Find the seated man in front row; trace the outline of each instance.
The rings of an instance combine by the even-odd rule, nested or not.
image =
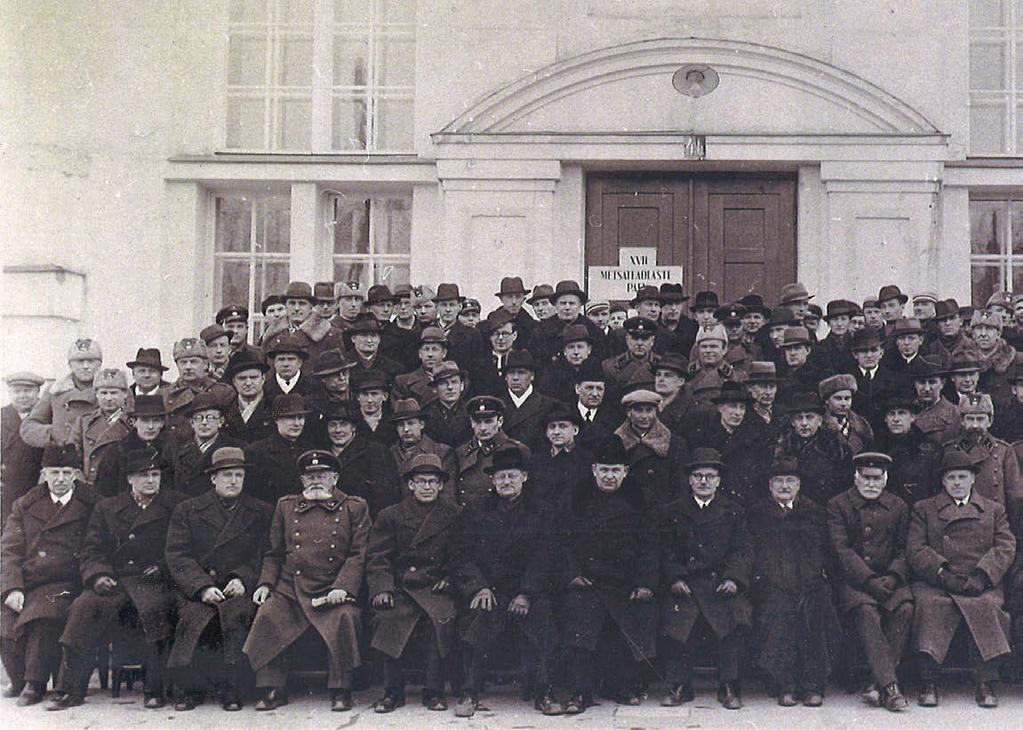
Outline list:
[[[123,460],[130,490],[100,501],[93,511],[81,557],[81,579],[86,589],[71,606],[66,627],[61,637],[64,653],[61,694],[47,706],[47,710],[63,710],[82,704],[94,662],[93,651],[119,630],[140,630],[145,641],[144,680],[145,708],[158,709],[165,705],[164,678],[165,659],[174,624],[174,590],[166,568],[164,552],[167,530],[173,509],[182,499],[181,494],[161,486],[161,454],[153,448],[129,451]]]
[[[1002,505],[975,492],[973,488],[979,466],[965,452],[949,448],[941,466],[943,492],[915,503],[907,540],[907,558],[913,577],[912,588],[916,604],[913,632],[914,647],[923,654],[922,686],[917,704],[927,707],[938,705],[936,675],[959,628],[968,632],[970,656],[974,665],[977,704],[982,707],[997,707],[997,698],[992,685],[998,675],[997,660],[1010,653],[1009,616],[1003,608],[1003,578],[1014,560],[1016,541],[1009,527],[1006,511]]]
[[[175,710],[192,710],[206,685],[219,685],[223,710],[234,711],[241,709],[240,687],[247,664],[242,654],[242,648],[256,611],[252,598],[259,572],[273,509],[263,501],[243,493],[246,468],[244,450],[236,447],[222,447],[213,452],[205,477],[213,486],[203,494],[183,502],[174,510],[168,530],[165,553],[168,569],[177,587],[178,621],[175,638],[168,662],[177,691]]]
[[[364,499],[346,494],[335,487],[339,477],[339,462],[330,452],[310,449],[296,459],[303,492],[280,497],[270,527],[269,544],[253,598],[259,608],[243,649],[256,673],[256,684],[261,696],[254,709],[265,712],[287,704],[285,688],[290,660],[295,653],[296,641],[311,632],[325,642],[329,657],[328,687],[331,691],[331,711],[351,710],[351,672],[362,663],[359,649],[360,613],[356,601],[363,579],[368,538],[371,524],[368,507]]]

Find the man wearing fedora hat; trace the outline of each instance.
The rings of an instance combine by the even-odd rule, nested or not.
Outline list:
[[[331,711],[340,712],[352,710],[352,672],[363,663],[360,649],[361,615],[358,600],[362,590],[371,517],[365,501],[338,488],[339,464],[330,452],[310,450],[298,455],[294,468],[300,479],[300,493],[283,495],[277,502],[270,526],[269,541],[252,599],[259,608],[243,648],[256,674],[256,684],[260,697],[254,709],[268,712],[288,703],[286,688],[291,661],[312,642],[327,649]]]
[[[204,327],[198,334],[205,344],[208,358],[208,369],[207,374],[214,379],[221,380],[232,352],[231,340],[232,334],[219,325],[215,324]]]
[[[749,377],[745,382],[751,398],[749,411],[752,417],[757,417],[769,428],[772,434],[772,440],[779,434],[779,420],[775,404],[778,388],[780,381],[775,363],[771,361],[753,361],[750,365]]]
[[[28,445],[20,436],[20,424],[29,414],[39,399],[41,388],[45,381],[40,375],[26,371],[9,373],[4,379],[9,400],[0,410],[0,533],[7,520],[13,502],[38,482],[42,450]]]
[[[524,286],[521,277],[503,277],[498,290],[495,294],[501,302],[501,306],[512,318],[515,323],[516,330],[519,334],[519,341],[518,346],[522,348],[529,348],[533,330],[537,325],[537,321],[525,310],[524,305],[529,292]]]
[[[389,287],[385,284],[377,284],[370,287],[367,294],[366,309],[375,316],[382,326],[391,320],[394,310],[395,298]]]
[[[857,388],[853,401],[853,410],[866,418],[876,433],[883,427],[885,401],[899,390],[898,379],[887,366],[881,363],[883,352],[883,340],[880,330],[868,327],[852,336],[849,349],[857,363],[849,372],[856,378]]]
[[[99,462],[104,452],[134,430],[128,415],[130,411],[128,383],[125,373],[119,369],[108,368],[99,370],[93,382],[97,401],[97,408],[90,412],[83,414],[73,432],[71,442],[82,456],[84,481],[91,485],[95,484]]]
[[[901,318],[889,324],[888,331],[888,342],[894,343],[894,347],[890,347],[883,357],[881,362],[889,368],[896,376],[899,389],[908,391],[912,386],[911,379],[908,373],[908,369],[917,358],[923,356],[924,330],[919,320],[915,318]]]
[[[534,385],[537,365],[530,352],[521,348],[510,352],[507,357],[504,370],[504,386],[498,393],[505,406],[504,417],[504,430],[512,438],[525,444],[531,449],[539,449],[545,445],[545,417],[547,412],[559,402],[540,392]]]
[[[307,282],[293,280],[288,286],[283,296],[287,311],[287,317],[274,323],[264,331],[261,344],[264,352],[268,355],[275,346],[275,340],[283,335],[288,334],[294,337],[309,358],[314,358],[326,350],[344,348],[344,342],[341,331],[332,326],[330,318],[324,318],[317,309],[318,294],[324,297],[333,297],[332,286],[328,281],[318,284],[319,290],[316,295]]]
[[[247,667],[241,650],[256,612],[252,598],[260,568],[273,510],[270,505],[244,492],[247,461],[242,448],[222,446],[212,450],[203,472],[207,484],[202,492],[178,505],[171,516],[165,550],[168,572],[175,584],[178,620],[168,665],[176,690],[175,710],[190,711],[201,700],[204,687],[216,687],[223,710],[234,711],[241,709],[241,694]]]
[[[689,299],[682,284],[666,283],[661,284],[659,291],[661,304],[659,321],[662,326],[669,334],[674,335],[674,342],[667,350],[684,354],[689,352],[694,344],[698,326],[695,320],[685,314],[685,304]]]
[[[93,381],[102,364],[102,353],[99,343],[92,339],[77,339],[70,346],[67,359],[70,372],[64,377],[54,382],[35,404],[19,425],[20,438],[30,447],[41,449],[50,443],[64,444],[69,441],[76,421],[85,413],[94,409],[96,405]]]
[[[783,286],[780,293],[779,300],[779,305],[787,307],[791,309],[795,318],[801,323],[808,313],[810,305],[810,301],[814,296],[809,293],[805,285],[800,282],[794,282]]]
[[[419,365],[416,369],[397,375],[394,379],[393,395],[395,400],[400,399],[414,398],[423,406],[435,399],[437,395],[431,385],[432,372],[441,363],[447,360],[447,338],[442,329],[432,326],[421,329],[418,339],[418,357]]]
[[[139,395],[162,395],[170,389],[171,384],[163,379],[163,374],[169,370],[162,362],[159,348],[138,348],[135,359],[125,364],[132,372],[133,382],[130,389],[132,397]]]
[[[375,370],[380,372],[391,378],[403,372],[402,366],[381,352],[381,325],[378,319],[370,313],[365,313],[357,316],[356,320],[345,332],[344,339],[348,347],[346,351],[352,358],[355,363],[355,372]]]
[[[160,453],[148,447],[125,453],[123,468],[129,488],[97,503],[90,518],[80,560],[83,591],[72,603],[61,639],[63,655],[60,695],[47,706],[48,710],[65,710],[83,703],[98,645],[131,633],[144,639],[144,707],[157,710],[165,705],[164,673],[167,654],[174,633],[175,605],[173,582],[167,570],[165,551],[166,536],[172,512],[183,497],[163,483]]]
[[[271,366],[271,371],[267,374],[263,390],[263,397],[271,408],[277,398],[284,394],[296,393],[310,399],[323,396],[323,384],[309,370],[308,363],[310,357],[300,338],[293,333],[285,332],[275,338],[265,353],[266,359]]]
[[[145,449],[153,449],[158,455],[164,489],[172,489],[175,483],[173,467],[175,444],[167,432],[167,418],[163,399],[159,396],[137,396],[128,417],[134,430],[105,449],[96,466],[94,486],[97,492],[104,497],[113,497],[129,490],[127,466],[128,454]]]
[[[1011,401],[997,410],[990,431],[992,435],[1013,445],[1018,458],[1023,454],[1023,445],[1017,447],[1017,443],[1023,440],[1023,364],[1017,363],[1009,370],[1008,380],[1013,397]]]
[[[449,666],[455,655],[457,608],[451,582],[452,543],[460,510],[452,500],[443,498],[449,474],[436,455],[423,453],[415,456],[403,467],[401,479],[410,496],[380,512],[371,529],[367,551],[366,578],[373,615],[371,647],[384,656],[384,696],[373,704],[376,713],[389,713],[405,704],[405,685],[404,658],[411,648],[419,647],[425,655],[425,677],[422,700],[429,711],[447,710],[445,687]]]
[[[787,403],[786,411],[789,417],[789,423],[779,439],[775,449],[775,457],[794,459],[799,466],[801,477],[801,493],[819,504],[826,504],[831,497],[849,487],[852,481],[852,451],[847,441],[835,432],[822,426],[826,409],[816,392],[797,392]]]
[[[960,430],[961,420],[957,407],[947,400],[943,394],[947,373],[940,365],[926,358],[921,357],[916,359],[908,372],[913,384],[916,409],[914,424],[934,445],[940,446],[957,436]]]
[[[589,478],[591,462],[591,453],[589,449],[579,444],[578,440],[582,424],[582,417],[578,410],[558,402],[545,414],[544,423],[545,441],[534,451],[530,465],[530,488],[532,497],[556,515],[563,514],[567,511],[574,487]]]
[[[307,400],[307,405],[319,415],[319,420],[312,424],[314,439],[319,443],[325,443],[326,436],[322,415],[331,404],[342,402],[349,403],[353,401],[350,374],[356,363],[339,350],[329,350],[321,354],[311,369],[312,375],[318,379],[323,388],[320,394],[311,396]]]
[[[467,374],[455,361],[445,361],[436,367],[431,375],[431,385],[437,397],[423,407],[423,413],[426,418],[426,432],[434,440],[454,448],[471,437],[472,430],[466,406],[467,398],[465,393]]]
[[[654,391],[662,398],[659,407],[659,419],[674,433],[682,427],[683,420],[689,411],[689,404],[684,393],[685,377],[688,367],[686,359],[681,355],[675,352],[668,352],[659,359],[653,370]]]
[[[340,467],[338,487],[346,493],[361,497],[367,502],[371,517],[375,517],[379,511],[399,501],[402,495],[398,482],[398,473],[386,446],[366,434],[360,427],[364,422],[357,406],[351,403],[336,402],[329,404],[323,415],[327,437],[327,448],[338,461]]]
[[[494,490],[493,483],[485,470],[490,466],[495,452],[509,447],[520,449],[528,460],[531,453],[527,445],[508,436],[503,428],[505,407],[501,399],[490,396],[474,396],[466,405],[472,431],[472,437],[455,448],[457,470],[453,477],[453,485],[458,503],[464,506],[479,506]]]
[[[904,311],[905,306],[908,301],[908,296],[902,293],[900,289],[897,285],[886,285],[881,287],[878,294],[877,302],[886,326],[886,335],[887,329],[891,324],[905,316]]]
[[[224,432],[245,444],[251,443],[271,435],[275,430],[264,388],[269,367],[259,354],[243,351],[233,355],[225,372],[225,380],[231,383],[236,392],[236,397],[226,406]]]
[[[526,299],[526,303],[530,305],[538,322],[542,322],[555,316],[556,311],[551,301],[551,297],[554,292],[554,288],[549,284],[538,284],[534,286],[531,295]]]
[[[272,505],[282,496],[300,491],[300,483],[296,466],[298,456],[306,451],[313,445],[311,436],[306,428],[307,418],[311,412],[301,394],[292,393],[278,396],[271,408],[276,430],[272,435],[244,446],[247,464],[247,493]]]
[[[417,320],[412,303],[412,287],[407,284],[400,284],[394,290],[394,316],[390,321],[382,323],[380,350],[385,355],[400,364],[403,373],[412,370],[418,365],[417,349],[420,335],[424,327]]]
[[[720,303],[716,292],[710,290],[697,292],[690,308],[694,316],[697,326],[701,328],[707,326],[711,326],[717,323],[714,314],[720,306]]]
[[[907,559],[912,578],[911,586],[916,603],[912,643],[923,659],[918,705],[932,707],[938,704],[937,673],[956,634],[961,631],[967,635],[976,688],[975,700],[982,708],[998,706],[993,684],[998,679],[998,661],[1010,653],[1009,618],[1004,609],[1003,580],[1013,562],[1016,546],[1004,505],[978,493],[974,488],[978,466],[966,452],[948,449],[941,466],[942,491],[914,505],[907,538]]]
[[[356,407],[355,412],[359,417],[357,426],[360,433],[381,445],[388,446],[396,440],[396,433],[390,419],[390,379],[381,371],[372,370],[360,372],[356,369],[353,377],[352,390]]]
[[[583,326],[592,342],[595,356],[602,359],[609,354],[605,336],[595,324],[583,314],[582,309],[587,300],[587,295],[574,280],[561,280],[557,284],[549,298],[555,309],[555,316],[542,321],[533,331],[532,346],[534,354],[540,362],[547,362],[560,351],[562,343],[561,335],[566,328],[573,325]]]
[[[201,338],[188,337],[177,341],[173,348],[173,357],[179,376],[164,396],[166,408],[168,434],[175,443],[183,443],[192,438],[191,424],[187,412],[190,403],[199,394],[208,393],[218,401],[227,404],[237,395],[231,386],[208,376],[209,359],[205,344]]]
[[[560,352],[548,360],[538,360],[542,365],[537,381],[538,389],[553,398],[566,402],[574,401],[574,387],[578,373],[591,363],[596,367],[601,368],[601,362],[594,349],[594,340],[589,331],[582,325],[572,324],[563,328],[559,334]],[[602,380],[607,380],[605,375]]]
[[[470,382],[474,394],[481,394],[499,396],[506,387],[504,379],[509,353],[518,347],[520,333],[512,316],[502,307],[491,312],[478,328],[488,346],[485,352],[480,354],[467,364],[466,368],[470,374]]]
[[[689,493],[666,505],[658,516],[662,607],[663,662],[670,691],[661,704],[672,707],[694,700],[689,657],[689,642],[698,624],[706,628],[717,641],[718,701],[727,709],[740,709],[742,704],[738,683],[741,652],[745,631],[752,623],[752,612],[747,595],[751,586],[752,543],[742,507],[719,489],[725,464],[716,449],[696,448],[686,465]]]
[[[0,612],[0,654],[11,685],[4,690],[4,697],[20,696],[17,705],[24,706],[41,703],[51,675],[56,676],[59,669],[60,651],[59,641],[71,602],[81,590],[79,559],[89,518],[97,498],[94,491],[79,480],[81,461],[73,445],[49,445],[43,452],[41,481],[14,502],[8,524],[1,541],[0,579],[3,585]]]
[[[935,306],[935,315],[933,319],[939,332],[935,345],[940,347],[950,357],[952,353],[963,348],[969,344],[969,338],[959,315],[959,305],[955,299],[946,299],[938,302]]]
[[[197,396],[189,405],[187,410],[193,434],[192,438],[188,441],[177,445],[173,452],[174,489],[189,497],[205,493],[209,488],[208,470],[214,453],[219,449],[228,447],[242,448],[244,443],[223,432],[225,404],[219,401],[206,392]]]
[[[893,459],[887,470],[887,489],[911,506],[921,499],[931,496],[940,484],[939,469],[942,456],[942,447],[929,439],[916,425],[919,405],[909,393],[897,393],[886,401],[883,429],[875,435],[875,450],[885,453]]]
[[[807,391],[815,392],[820,381],[825,375],[809,358],[813,345],[809,331],[801,325],[786,328],[784,338],[780,347],[785,361],[783,371],[785,380],[780,384],[777,400],[783,407],[795,393]]]
[[[823,372],[831,374],[846,372],[855,365],[855,360],[849,350],[849,346],[853,333],[851,325],[852,319],[858,308],[853,301],[838,299],[827,302],[824,318],[828,324],[829,334],[812,348],[810,358],[812,363]]]
[[[948,379],[943,392],[950,402],[956,407],[968,396],[979,392],[979,386],[981,366],[974,353],[972,346],[954,353],[945,371]]]
[[[440,283],[437,288],[437,294],[432,298],[437,307],[438,316],[436,324],[445,332],[448,342],[450,357],[464,367],[487,349],[480,332],[475,328],[467,326],[457,319],[462,307],[462,303],[458,285],[453,283]]]
[[[396,400],[391,410],[391,420],[395,427],[397,435],[397,441],[389,447],[389,452],[398,474],[402,474],[403,470],[414,457],[421,454],[432,454],[439,458],[446,474],[453,474],[456,467],[453,448],[430,437],[426,432],[426,415],[414,398]],[[442,494],[442,498],[455,502],[451,489]]]

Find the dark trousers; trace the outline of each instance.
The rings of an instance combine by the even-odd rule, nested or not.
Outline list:
[[[570,683],[573,694],[580,694],[588,698],[594,696],[602,671],[606,681],[605,685],[614,695],[632,691],[638,688],[640,668],[618,627],[612,620],[608,619],[602,628],[597,651],[592,651],[578,647],[571,647],[568,652],[571,678]]]
[[[666,636],[661,646],[664,653],[663,664],[667,681],[672,686],[689,684],[691,680],[690,645],[701,628],[705,628],[708,636],[714,636],[702,615],[690,634],[689,642],[679,642]],[[719,682],[737,682],[739,678],[739,666],[742,647],[742,631],[736,630],[724,637],[717,637],[717,663]]]
[[[976,683],[997,681],[999,674],[1000,658],[984,661],[965,621],[961,621],[957,630],[957,634],[953,639],[953,645],[960,640],[964,640],[968,646],[968,655],[973,668]],[[928,684],[935,684],[942,665],[927,653],[921,653],[921,682]]]
[[[315,629],[310,627],[295,641],[277,656],[256,672],[256,686],[260,689],[284,689],[286,685],[290,667],[293,659],[302,655],[303,651],[308,649],[311,643],[316,642],[323,646],[323,640]],[[336,678],[332,676],[328,679],[328,689],[350,690],[352,685],[352,676],[350,672],[341,672],[341,676]]]
[[[909,637],[914,610],[913,603],[901,603],[894,611],[886,611],[875,605],[862,605],[853,609],[850,613],[866,659],[874,680],[881,688],[897,681],[896,671],[904,653]]]
[[[95,659],[92,651],[82,652],[65,645],[63,652],[63,664],[59,684],[62,692],[78,696],[85,696]],[[169,641],[162,640],[155,642],[142,642],[140,649],[144,675],[143,690],[146,695],[163,695],[165,691],[166,657],[169,650]]]
[[[461,643],[461,651],[465,690],[478,694],[482,692],[488,665],[497,653],[515,652],[518,656],[522,685],[530,694],[543,694],[551,685],[551,667],[553,660],[553,646],[538,646],[528,638],[517,621],[508,620],[500,635],[491,637],[485,644],[472,645],[465,642]]]
[[[406,679],[404,670],[406,658],[421,648],[425,673],[423,688],[425,692],[436,694],[444,694],[447,671],[446,660],[440,654],[435,628],[431,622],[424,617],[419,620],[401,656],[397,659],[383,654],[384,689],[386,693],[404,696]]]
[[[199,639],[190,666],[171,669],[171,677],[177,692],[197,695],[212,687],[225,698],[238,699],[247,669],[244,663],[227,664],[224,660],[224,653],[219,616],[214,616],[204,630]]]
[[[23,626],[19,639],[3,639],[0,643],[0,656],[5,670],[14,686],[28,682],[46,685],[51,675],[56,673],[60,668],[61,650],[59,642],[63,622],[50,619],[38,619]]]

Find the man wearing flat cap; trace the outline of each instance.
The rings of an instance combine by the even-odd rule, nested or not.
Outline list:
[[[130,411],[128,383],[125,373],[119,369],[100,369],[94,378],[94,386],[97,402],[97,408],[81,417],[73,432],[71,441],[82,456],[84,481],[90,485],[95,484],[99,463],[105,451],[132,432],[133,426],[128,415]]]
[[[626,383],[638,379],[641,375],[644,379],[653,380],[655,366],[661,357],[653,351],[654,342],[659,328],[655,320],[637,316],[626,320],[623,326],[625,352],[604,359],[601,364],[607,376],[611,397],[620,398]]]
[[[908,643],[913,613],[913,597],[908,585],[909,573],[906,558],[906,542],[910,513],[906,503],[886,489],[888,472],[893,462],[888,454],[864,451],[854,457],[854,486],[828,501],[828,525],[837,568],[835,577],[839,607],[854,626],[856,637],[870,671],[870,680],[864,686],[862,697],[894,713],[909,707],[899,687],[896,672]]]
[[[98,646],[125,632],[140,633],[144,643],[144,707],[157,710],[165,705],[164,670],[175,623],[175,605],[173,583],[168,572],[164,554],[167,531],[171,515],[182,496],[162,484],[160,454],[152,448],[143,448],[126,453],[124,468],[130,488],[97,504],[91,516],[80,560],[83,591],[71,605],[66,626],[60,640],[64,650],[60,694],[46,709],[63,710],[82,704],[95,660],[93,653]]]
[[[390,420],[394,424],[398,439],[388,449],[393,465],[399,475],[403,473],[405,468],[413,458],[421,454],[431,454],[440,459],[444,472],[450,475],[454,473],[456,467],[453,448],[443,443],[437,442],[426,433],[426,415],[416,399],[397,399],[392,409]],[[442,493],[441,497],[455,503],[450,489]]]
[[[201,393],[192,400],[187,410],[193,435],[187,442],[177,445],[173,452],[173,468],[176,491],[189,497],[201,495],[209,490],[209,469],[213,454],[221,448],[230,447],[242,448],[244,443],[223,432],[225,403],[219,401],[209,393]]]
[[[79,481],[81,461],[73,446],[50,444],[43,453],[41,482],[15,501],[0,543],[0,576],[3,604],[0,610],[0,654],[11,685],[5,691],[6,696],[20,696],[17,705],[26,706],[41,702],[51,675],[56,676],[60,666],[60,638],[72,600],[82,591],[79,558],[83,545],[85,532],[97,496],[89,486]]]
[[[853,398],[857,390],[856,380],[851,374],[842,373],[822,379],[817,390],[825,406],[824,427],[840,435],[849,445],[854,455],[872,447],[874,439],[873,429],[867,421],[853,410]]]
[[[744,630],[752,624],[752,612],[748,597],[753,559],[751,539],[742,507],[719,490],[724,466],[719,453],[715,449],[696,448],[686,466],[689,493],[665,505],[658,516],[661,576],[662,634],[665,638],[663,660],[670,691],[661,706],[677,706],[694,700],[689,654],[690,639],[698,625],[717,640],[718,700],[726,709],[739,709],[742,703],[738,680]]]
[[[41,387],[45,381],[42,377],[28,371],[19,371],[11,374],[4,378],[10,402],[0,409],[0,487],[0,533],[8,517],[14,500],[32,488],[38,481],[42,450],[28,445],[22,438],[19,431],[23,419],[27,417],[39,400]]]
[[[266,398],[264,391],[267,375],[270,369],[261,356],[244,351],[232,356],[224,375],[226,381],[232,384],[237,394],[226,406],[224,432],[245,444],[251,443],[271,435],[275,430],[269,402]]]
[[[246,493],[273,505],[280,497],[298,492],[301,486],[296,466],[298,456],[308,450],[314,445],[305,427],[311,411],[300,394],[286,394],[277,398],[273,405],[272,412],[276,429],[272,435],[244,447],[247,465],[246,474]]]
[[[155,396],[137,396],[128,417],[133,429],[120,440],[105,448],[96,465],[94,487],[100,496],[107,497],[118,495],[129,490],[127,459],[128,453],[151,448],[159,454],[158,462],[162,473],[162,483],[165,489],[172,489],[175,484],[173,466],[176,447],[167,433],[167,420],[163,397]]]
[[[677,475],[683,470],[688,454],[685,442],[681,435],[675,435],[659,420],[658,413],[660,398],[654,391],[640,387],[626,394],[621,400],[626,419],[614,432],[627,449],[630,472],[641,484],[646,503],[651,506],[663,504],[678,497]]]
[[[437,398],[436,393],[431,384],[433,371],[439,365],[447,360],[447,338],[442,329],[435,327],[426,327],[420,331],[418,339],[418,358],[419,366],[413,370],[398,375],[394,378],[393,399],[415,398],[420,405],[424,407]]]
[[[453,484],[457,502],[463,506],[476,506],[494,491],[493,483],[485,469],[490,466],[494,452],[509,447],[520,448],[528,459],[530,451],[526,445],[509,437],[503,429],[504,405],[500,399],[489,396],[475,396],[466,405],[472,430],[472,437],[455,449],[457,472],[454,476]]]
[[[404,658],[410,647],[421,647],[426,656],[423,704],[431,711],[446,711],[445,684],[455,652],[456,604],[450,580],[451,544],[460,508],[451,500],[442,497],[449,476],[436,454],[418,454],[405,464],[401,478],[410,496],[400,502],[381,511],[370,532],[366,561],[366,579],[373,612],[371,647],[384,656],[384,696],[373,705],[376,713],[389,713],[405,703]]]
[[[30,447],[42,449],[49,443],[63,444],[69,441],[76,422],[85,413],[94,409],[96,405],[93,381],[102,364],[103,357],[99,343],[92,339],[77,339],[70,346],[67,359],[70,372],[64,377],[54,382],[35,404],[27,416],[23,416],[18,430],[22,439]]]
[[[943,491],[914,505],[907,540],[907,555],[916,607],[913,630],[913,645],[924,660],[918,704],[927,708],[938,705],[937,674],[958,631],[966,632],[974,673],[976,703],[982,707],[993,707],[998,704],[993,684],[998,677],[998,660],[1010,653],[1009,632],[1010,616],[1004,611],[1003,580],[1014,559],[1016,544],[1003,504],[984,497],[974,489],[978,467],[963,451],[946,451],[942,467]]]
[[[241,651],[256,611],[252,598],[267,543],[267,535],[273,510],[268,504],[243,492],[247,466],[243,449],[225,445],[213,451],[203,472],[207,482],[204,492],[180,503],[173,512],[168,529],[165,551],[168,571],[175,585],[178,620],[168,665],[176,689],[175,710],[190,711],[201,700],[204,687],[216,687],[223,710],[234,711],[241,708],[241,693],[247,667]]]
[[[296,468],[301,480],[301,493],[284,495],[277,503],[269,532],[269,548],[264,556],[253,599],[259,608],[243,649],[256,673],[256,684],[260,697],[254,709],[265,712],[287,704],[286,685],[291,662],[310,641],[317,645],[325,644],[328,656],[328,687],[331,691],[331,711],[352,710],[352,672],[363,663],[360,651],[361,615],[357,603],[362,587],[371,521],[366,501],[337,489],[339,462],[327,451],[309,450],[297,457]]]
[[[184,443],[193,437],[188,409],[193,399],[201,393],[207,393],[217,401],[226,405],[237,396],[231,386],[208,376],[208,354],[202,338],[183,338],[176,342],[173,349],[173,357],[179,376],[164,397],[166,408],[168,434],[175,443]]]

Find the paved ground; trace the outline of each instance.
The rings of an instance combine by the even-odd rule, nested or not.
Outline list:
[[[781,708],[761,693],[748,693],[745,706],[741,711],[725,711],[714,701],[712,684],[697,685],[697,701],[682,708],[660,708],[656,695],[639,707],[620,707],[607,700],[575,717],[542,717],[518,699],[510,688],[500,688],[487,697],[487,708],[468,720],[456,718],[452,713],[433,713],[412,704],[386,716],[373,713],[368,706],[379,694],[378,690],[356,693],[356,707],[351,713],[330,713],[325,692],[293,696],[291,705],[272,712],[256,713],[250,705],[237,713],[225,713],[216,705],[204,705],[189,713],[175,713],[171,707],[161,710],[143,710],[140,696],[132,691],[113,701],[107,691],[93,690],[84,706],[61,713],[47,713],[40,707],[16,708],[13,700],[0,700],[0,720],[6,730],[74,728],[78,730],[117,728],[215,729],[280,730],[287,728],[356,728],[363,730],[374,728],[486,728],[516,730],[539,728],[611,728],[627,730],[654,728],[790,728],[831,730],[892,728],[965,729],[982,727],[986,730],[1023,728],[1023,686],[1000,687],[1001,707],[985,711],[974,705],[969,687],[961,684],[945,688],[940,708],[925,709],[914,706],[898,716],[862,704],[856,696],[832,691],[822,708]]]

